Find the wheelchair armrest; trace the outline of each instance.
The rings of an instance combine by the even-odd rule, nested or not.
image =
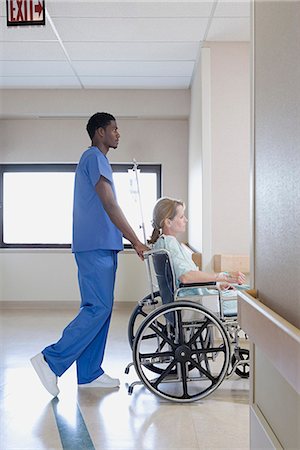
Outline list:
[[[195,287],[212,286],[216,286],[216,282],[205,282],[203,283],[181,283],[179,284],[179,288],[188,287]]]

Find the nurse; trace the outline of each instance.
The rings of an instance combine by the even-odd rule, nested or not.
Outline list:
[[[65,328],[59,341],[49,346],[32,358],[31,362],[43,385],[54,397],[58,395],[57,379],[76,361],[78,386],[85,387],[115,388],[120,385],[119,379],[111,377],[103,371],[102,364],[113,306],[115,278],[118,252],[123,249],[122,236],[130,241],[138,256],[143,260],[143,252],[149,249],[138,238],[126,219],[117,202],[110,163],[106,157],[110,148],[117,149],[120,136],[115,118],[109,113],[95,113],[89,120],[86,127],[92,144],[82,155],[76,170],[75,179],[73,217],[73,237],[72,248],[78,269],[78,278],[81,297],[81,305],[79,313],[69,325]]]

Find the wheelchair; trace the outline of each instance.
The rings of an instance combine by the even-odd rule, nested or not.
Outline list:
[[[228,299],[222,292],[216,289],[216,283],[182,284],[177,288],[171,258],[169,252],[165,250],[150,250],[144,254],[148,269],[151,292],[138,303],[130,318],[128,326],[128,339],[132,350],[133,360],[125,369],[125,373],[129,373],[130,368],[133,364],[140,381],[133,382],[128,388],[128,393],[132,395],[133,389],[136,385],[144,385],[151,392],[166,400],[184,403],[200,400],[215,391],[224,379],[228,378],[234,373],[243,378],[249,378],[249,350],[239,346],[239,336],[242,331],[237,323],[236,300],[235,296],[235,307],[232,311],[224,306]],[[203,296],[217,295],[218,300],[219,312],[213,312],[200,303]],[[191,289],[197,289],[198,296],[191,295]],[[232,295],[230,300],[232,304]]]

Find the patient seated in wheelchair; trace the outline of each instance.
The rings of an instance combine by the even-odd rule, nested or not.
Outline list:
[[[153,212],[153,222],[152,220],[153,230],[152,235],[148,243],[153,245],[153,249],[164,249],[168,251],[171,257],[176,280],[177,288],[181,283],[185,284],[198,283],[205,283],[216,282],[217,289],[224,291],[234,289],[233,284],[242,285],[245,281],[245,275],[240,272],[222,272],[218,273],[212,272],[204,272],[198,269],[193,261],[190,253],[181,244],[178,238],[186,229],[186,225],[188,221],[185,215],[185,204],[181,201],[167,197],[163,197],[156,202]],[[203,295],[198,288],[190,288],[183,291],[179,292],[179,296],[188,296]],[[233,307],[228,302],[227,309]]]

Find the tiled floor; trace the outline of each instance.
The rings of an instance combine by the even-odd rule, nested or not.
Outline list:
[[[59,379],[60,395],[54,401],[41,385],[29,362],[29,358],[38,352],[45,346],[57,340],[63,328],[74,315],[74,311],[32,310],[1,310],[1,314],[0,421],[1,425],[0,450],[20,449],[113,450],[147,450],[248,449],[248,381],[240,379],[235,375],[229,380],[224,381],[215,393],[203,400],[187,404],[178,404],[164,401],[140,386],[135,387],[132,396],[128,395],[126,385],[136,379],[133,367],[128,375],[124,375],[124,368],[131,359],[131,351],[127,341],[127,325],[131,310],[125,307],[117,307],[114,312],[107,347],[104,368],[108,373],[121,379],[121,388],[116,390],[86,389],[77,390],[75,366]]]

